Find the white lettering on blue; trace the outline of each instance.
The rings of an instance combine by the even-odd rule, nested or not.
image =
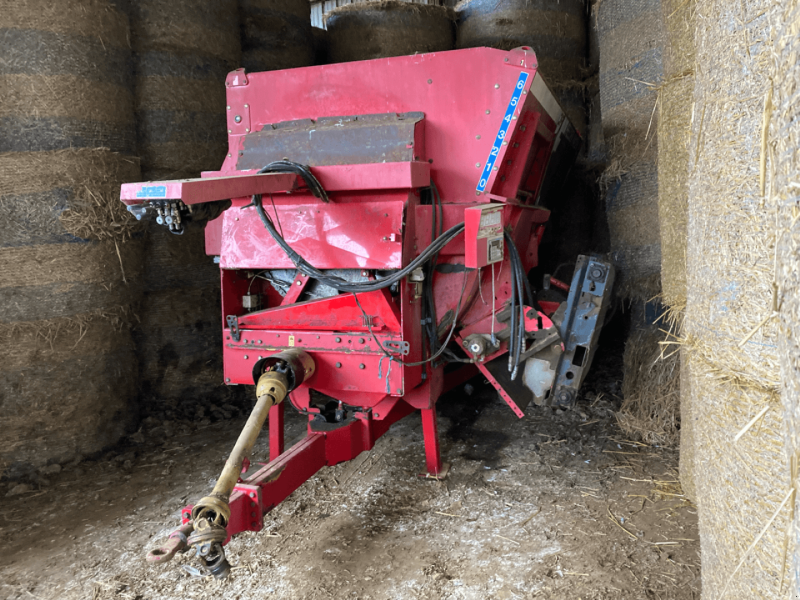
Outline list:
[[[496,162],[502,143],[506,136],[516,107],[519,103],[523,89],[524,89],[530,73],[525,72],[521,72],[505,114],[481,176],[477,189],[480,193],[484,191]]]
[[[167,187],[164,185],[159,185],[157,186],[144,186],[136,193],[136,198],[148,198],[165,199],[167,195]]]

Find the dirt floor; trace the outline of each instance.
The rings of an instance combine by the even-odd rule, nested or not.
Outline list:
[[[151,423],[125,447],[102,458],[66,469],[22,493],[6,497],[0,516],[0,533],[6,557],[0,573],[0,597],[11,599],[63,599],[72,598],[148,600],[172,598],[342,598],[363,599],[406,598],[500,599],[530,598],[574,600],[629,599],[687,600],[699,598],[699,552],[695,509],[682,495],[677,479],[677,453],[626,441],[614,422],[614,382],[598,395],[589,384],[576,410],[566,412],[536,408],[520,421],[480,378],[469,396],[462,387],[440,400],[440,429],[445,457],[453,466],[447,479],[440,482],[418,478],[424,464],[420,418],[415,414],[395,425],[370,451],[347,463],[323,470],[265,518],[265,532],[240,534],[226,547],[233,574],[224,582],[197,575],[191,552],[165,565],[151,566],[143,561],[146,551],[161,544],[178,521],[180,508],[208,492],[243,422],[243,417],[215,422]],[[287,440],[302,437],[305,426],[299,415],[287,410]],[[268,442],[264,432],[253,459],[267,460]]]

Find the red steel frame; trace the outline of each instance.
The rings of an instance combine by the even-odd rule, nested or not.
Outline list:
[[[253,275],[260,271],[295,267],[265,230],[250,202],[250,194],[264,193],[264,206],[294,249],[317,268],[377,270],[402,268],[431,242],[431,205],[421,203],[419,189],[435,181],[443,201],[443,230],[464,221],[464,208],[489,202],[503,205],[503,220],[528,270],[535,266],[548,211],[533,205],[564,116],[539,76],[535,54],[526,48],[509,51],[475,49],[253,74],[235,71],[227,79],[229,152],[220,171],[204,173],[201,180],[124,185],[121,198],[129,205],[157,197],[178,198],[189,204],[232,198],[232,206],[206,227],[206,252],[220,257],[225,381],[229,384],[253,384],[253,364],[262,357],[290,348],[302,348],[313,357],[317,370],[311,380],[290,394],[293,407],[309,415],[308,436],[284,452],[283,427],[284,403],[270,409],[270,462],[242,479],[231,498],[230,534],[263,528],[263,515],[321,468],[349,460],[371,447],[390,425],[417,409],[421,411],[428,473],[437,478],[442,471],[434,404],[444,389],[458,381],[440,367],[403,365],[423,360],[421,302],[414,283],[404,281],[395,297],[386,291],[358,294],[369,324],[351,294],[296,302],[308,282],[300,275],[283,298]],[[275,123],[324,117],[413,112],[425,113],[408,145],[411,155],[406,162],[311,166],[330,198],[329,205],[310,195],[296,175],[257,174],[253,169],[238,170],[248,137]],[[438,262],[455,268],[433,275],[438,321],[455,309],[464,289],[459,331],[489,333],[492,315],[506,305],[511,292],[509,260],[476,271],[463,269],[465,246],[462,234],[441,251]],[[310,388],[358,408],[350,422],[330,431],[316,431],[311,421],[316,410],[310,403]],[[501,144],[495,140],[521,73],[529,73]],[[246,313],[241,297],[252,290],[265,295],[267,309]],[[497,161],[483,193],[475,189],[489,153],[497,153]],[[377,345],[408,342],[407,356],[391,349],[391,361]],[[226,315],[238,316],[239,339],[225,321]],[[476,365],[501,389],[481,364]],[[490,297],[494,275],[495,299]],[[304,157],[286,157],[303,163]],[[496,322],[495,332],[506,326]]]

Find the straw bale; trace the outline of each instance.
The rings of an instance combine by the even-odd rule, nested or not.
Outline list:
[[[29,244],[44,232],[49,232],[55,240],[66,241],[72,236],[83,239],[126,241],[139,229],[138,222],[128,213],[119,199],[120,183],[139,180],[140,176],[138,160],[112,152],[103,148],[82,148],[50,152],[0,153],[0,193],[0,245]],[[64,193],[53,193],[60,190]]]
[[[103,450],[131,431],[136,419],[136,410],[130,400],[136,389],[136,370],[129,367],[136,362],[128,327],[131,316],[129,307],[121,306],[63,318],[0,326],[0,395],[3,399],[3,411],[0,419],[0,474],[10,478],[23,476],[46,464],[68,462]]]
[[[60,0],[56,2],[49,0],[27,0],[23,2],[11,0],[4,0],[0,6],[0,29],[24,29],[46,31],[59,34],[74,35],[98,39],[106,46],[129,47],[130,41],[129,37],[128,20],[125,14],[116,7],[115,3],[104,0]]]
[[[662,274],[663,299],[666,305],[681,307],[686,303],[686,260],[688,172],[694,85],[694,22],[695,0],[662,0],[662,10],[667,36],[664,54],[665,81],[659,89],[659,117],[658,124],[659,146],[659,210],[661,218]]]
[[[64,148],[87,147],[104,147],[134,155],[135,147],[132,106],[131,56],[127,41],[127,18],[106,2],[70,2],[65,3],[63,26],[50,27],[61,5],[44,8],[41,2],[13,4],[3,16],[8,28],[0,29],[4,55],[0,67],[0,152],[44,151]],[[83,18],[99,28],[90,32],[81,27],[68,27],[70,23]],[[38,9],[43,10],[42,23],[38,24]]]
[[[416,4],[394,0],[386,0],[378,2],[365,2],[343,6],[335,9],[326,16],[326,24],[330,39],[331,62],[344,62],[449,50],[455,46],[454,15],[451,9],[437,6]]]
[[[652,116],[657,97],[656,90],[663,78],[662,52],[665,39],[660,7],[662,0],[603,0],[599,5],[597,18],[600,53],[599,65],[603,131],[607,138],[623,133],[644,132],[652,128]]]
[[[786,460],[791,467],[791,482],[795,491],[793,506],[794,522],[788,538],[788,561],[786,567],[790,574],[789,597],[800,595],[800,523],[798,507],[800,448],[800,226],[797,219],[800,214],[800,181],[797,174],[800,169],[800,105],[797,97],[800,80],[797,57],[800,50],[800,5],[797,0],[783,3],[775,21],[776,31],[773,37],[776,41],[773,77],[772,117],[766,145],[770,155],[766,192],[769,204],[775,207],[778,238],[776,253],[776,266],[777,302],[780,309],[780,321],[779,350],[782,381],[781,395],[785,428]]]
[[[604,190],[613,262],[617,271],[616,291],[618,295],[624,298],[646,301],[659,294],[661,263],[658,204],[657,149],[658,145],[655,134],[651,133],[649,137],[634,134],[620,134],[604,140],[610,162],[601,178],[601,186]]]
[[[241,48],[239,38],[238,10],[236,0],[138,0],[132,3],[131,28],[133,49],[137,52],[158,50],[174,53],[192,54],[223,59],[235,63],[239,62]]]
[[[549,83],[564,80],[581,80],[585,72],[586,38],[586,25],[585,8],[582,0],[573,0],[556,3],[548,1],[514,0],[464,0],[456,6],[458,18],[457,47],[462,48],[485,46],[508,50],[521,46],[531,46],[536,53],[541,71]]]
[[[129,88],[106,82],[96,82],[86,85],[85,79],[72,75],[57,75],[47,76],[27,74],[1,74],[0,79],[0,117],[12,118],[34,114],[38,117],[57,118],[72,118],[86,121],[116,124],[127,124],[133,122],[133,98]]]
[[[790,468],[784,449],[783,416],[780,409],[779,324],[772,316],[776,237],[775,214],[762,193],[761,161],[767,151],[762,146],[762,129],[769,90],[774,33],[771,25],[780,6],[767,0],[732,3],[722,0],[696,3],[696,73],[689,163],[687,281],[685,326],[693,421],[695,480],[701,542],[703,593],[706,598],[756,599],[782,597],[786,576],[783,559],[792,507],[785,507],[791,487]]]
[[[222,322],[219,266],[204,251],[205,236],[203,228],[190,226],[182,236],[175,236],[162,227],[153,227],[148,233],[147,265],[144,282],[145,292],[141,313],[141,326],[136,335],[137,350],[142,359],[142,396],[156,400],[224,396],[224,378],[222,368]]]
[[[309,66],[314,64],[315,53],[314,42],[310,20],[310,3],[305,0],[240,0],[239,5],[242,34],[242,66],[248,71],[265,71]]]
[[[178,106],[181,111],[220,114],[224,112],[226,104],[226,91],[224,80],[199,80],[175,77],[151,76],[140,78],[137,83],[136,96],[136,102],[138,111],[153,110],[168,110],[175,111]]]
[[[627,433],[640,439],[646,443],[662,447],[674,447],[679,440],[680,416],[680,358],[677,349],[665,344],[675,337],[663,328],[663,323],[656,323],[634,329],[626,342],[624,354],[623,402],[617,416],[620,427]]]
[[[135,110],[137,122],[137,142],[144,172],[160,172],[165,178],[199,177],[200,171],[218,169],[227,150],[225,87],[224,83],[227,72],[238,66],[241,54],[237,5],[235,1],[183,0],[168,3],[161,0],[144,0],[134,5],[131,21],[136,72]]]

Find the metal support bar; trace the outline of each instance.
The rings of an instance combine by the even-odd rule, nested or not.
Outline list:
[[[284,435],[285,403],[281,402],[280,404],[271,407],[268,418],[269,422],[269,435],[270,461],[276,460],[284,451]]]
[[[436,411],[435,406],[429,409],[425,409],[421,410],[423,433],[425,445],[427,475],[438,478],[442,472],[442,466],[438,435],[438,428],[436,416]]]

